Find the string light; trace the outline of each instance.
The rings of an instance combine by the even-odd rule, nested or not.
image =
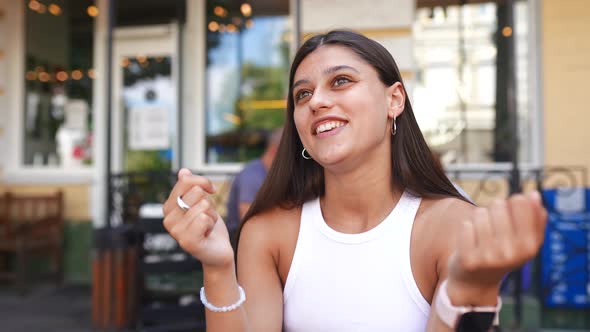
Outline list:
[[[80,70],[74,70],[73,72],[72,70],[71,76],[73,80],[79,80],[83,78],[83,72]]]
[[[213,21],[211,21],[210,23],[209,21],[208,28],[211,32],[215,32],[219,30],[219,24],[217,22]]]
[[[247,17],[251,16],[252,12],[252,10],[251,5],[247,3],[243,3],[240,7],[240,10],[242,14],[246,17]]]
[[[62,14],[62,8],[55,4],[50,4],[48,8],[50,13],[54,15],[54,16],[58,16]]]
[[[30,9],[37,12],[39,11],[41,5],[38,1],[34,0],[31,0],[28,5],[29,9]]]
[[[38,74],[38,77],[39,81],[43,82],[47,82],[51,79],[51,75],[47,72],[43,71]]]
[[[89,71],[88,69],[88,76],[92,79],[94,79],[96,76],[95,71],[94,69],[90,69]]]
[[[67,80],[69,76],[65,71],[60,71],[56,74],[56,78],[57,80],[62,82]]]
[[[30,81],[32,81],[37,79],[37,73],[34,71],[27,71],[26,75],[26,79]]]
[[[227,10],[224,8],[220,6],[216,6],[214,9],[215,16],[216,15],[220,17],[224,17],[227,16]]]
[[[122,57],[121,66],[126,68],[127,66],[128,68],[129,63],[129,59],[126,57],[124,57],[123,59]]]
[[[228,24],[227,27],[227,31],[231,33],[235,32],[237,31],[237,27],[233,24]]]
[[[45,4],[40,4],[39,7],[40,8],[36,11],[40,14],[42,14],[46,13],[47,9],[47,6],[43,5]]]
[[[248,28],[252,28],[253,24],[254,24],[252,19],[248,19],[250,20],[246,20],[245,26]]]
[[[92,5],[88,7],[87,8],[87,14],[91,17],[97,17],[99,15],[99,11],[97,7],[93,5]]]
[[[510,37],[512,35],[513,31],[511,27],[507,26],[505,26],[502,30],[502,35],[505,37]]]

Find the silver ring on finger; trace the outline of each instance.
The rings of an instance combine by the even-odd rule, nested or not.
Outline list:
[[[183,201],[180,195],[179,197],[178,195],[177,200],[177,205],[184,211],[186,211],[190,209],[190,206]]]

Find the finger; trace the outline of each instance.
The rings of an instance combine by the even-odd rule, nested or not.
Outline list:
[[[516,194],[511,197],[508,201],[510,214],[511,214],[512,225],[513,225],[516,235],[520,238],[523,236],[529,235],[533,232],[535,227],[534,222],[535,215],[534,208],[533,204],[528,198],[521,194]]]
[[[182,177],[192,175],[192,173],[189,169],[185,168],[183,168],[179,170],[177,178],[178,178],[179,181]]]
[[[537,191],[533,191],[528,194],[527,195],[533,206],[534,221],[533,226],[535,230],[537,236],[537,240],[540,244],[544,240],[545,234],[545,229],[548,217],[547,212],[543,205],[541,194]]]
[[[514,229],[512,225],[510,213],[506,200],[498,199],[491,204],[489,208],[490,218],[495,234],[495,241],[500,244],[500,248],[507,248],[510,246],[511,242],[514,237]]]
[[[457,246],[457,251],[459,260],[462,266],[467,270],[469,270],[473,268],[476,261],[474,257],[474,253],[477,247],[476,236],[474,228],[473,221],[467,220],[462,222],[461,228],[459,234]]]
[[[202,200],[207,198],[207,194],[203,188],[199,186],[193,186],[186,192],[182,195],[182,200],[188,205],[192,207],[193,206],[198,203]]]
[[[210,216],[213,220],[217,220],[218,216],[218,214],[213,204],[209,198],[205,196],[205,198],[201,200],[194,206],[188,211],[193,210],[194,210],[193,214],[204,213]]]
[[[477,208],[474,213],[473,225],[476,238],[475,241],[477,247],[483,249],[484,252],[490,250],[490,245],[494,235],[491,224],[489,214],[487,210],[483,208]]]
[[[171,210],[178,206],[176,202],[177,197],[182,196],[194,186],[199,186],[205,191],[211,194],[215,193],[215,188],[209,179],[201,176],[196,176],[188,174],[185,172],[181,172],[185,175],[181,176],[173,188],[167,200],[164,205],[163,209],[165,214],[170,213]]]
[[[536,215],[534,203],[528,198],[521,194],[512,197],[509,201],[512,218],[516,231],[518,249],[521,259],[519,260],[527,259],[533,256],[536,252],[540,243],[540,238],[537,234]]]
[[[172,226],[169,230],[170,235],[180,244],[182,240],[183,239],[187,237],[194,237],[194,233],[189,236],[188,236],[186,231],[190,225],[192,221],[191,219],[186,216],[183,218],[181,222],[178,222]]]
[[[181,220],[175,224],[172,228],[171,234],[179,240],[188,234],[190,238],[198,238],[204,235],[200,233],[206,231],[201,229],[193,227],[191,231],[191,225],[196,222],[200,222],[199,220],[203,214],[210,218],[210,215],[206,212],[209,205],[206,200],[203,200],[198,203],[185,212],[181,210],[183,214]],[[195,231],[197,233],[190,233]]]
[[[208,236],[213,229],[215,225],[216,220],[212,218],[207,214],[202,212],[194,216],[191,223],[188,226],[187,230],[187,234],[194,234],[198,236],[198,238],[203,238]]]
[[[165,216],[163,220],[163,224],[166,230],[170,233],[172,228],[177,224],[182,222],[182,218],[183,219],[185,214],[183,210],[179,209],[176,209],[171,211],[166,215]]]

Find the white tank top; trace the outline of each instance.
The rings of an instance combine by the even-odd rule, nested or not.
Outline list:
[[[358,234],[347,234],[338,232],[329,227],[324,221],[318,199],[304,203],[302,210],[300,229],[293,259],[284,290],[284,331],[290,332],[309,331],[388,331],[423,332],[426,327],[430,306],[420,293],[412,274],[410,263],[410,242],[412,227],[421,199],[405,192],[399,202],[387,217],[378,225],[369,231]]]

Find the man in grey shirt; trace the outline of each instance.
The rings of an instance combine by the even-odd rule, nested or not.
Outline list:
[[[253,160],[247,164],[234,178],[228,199],[226,224],[231,235],[236,232],[239,226],[242,218],[248,210],[263,182],[276,154],[283,130],[281,127],[272,132],[268,137],[265,151],[261,157]]]

